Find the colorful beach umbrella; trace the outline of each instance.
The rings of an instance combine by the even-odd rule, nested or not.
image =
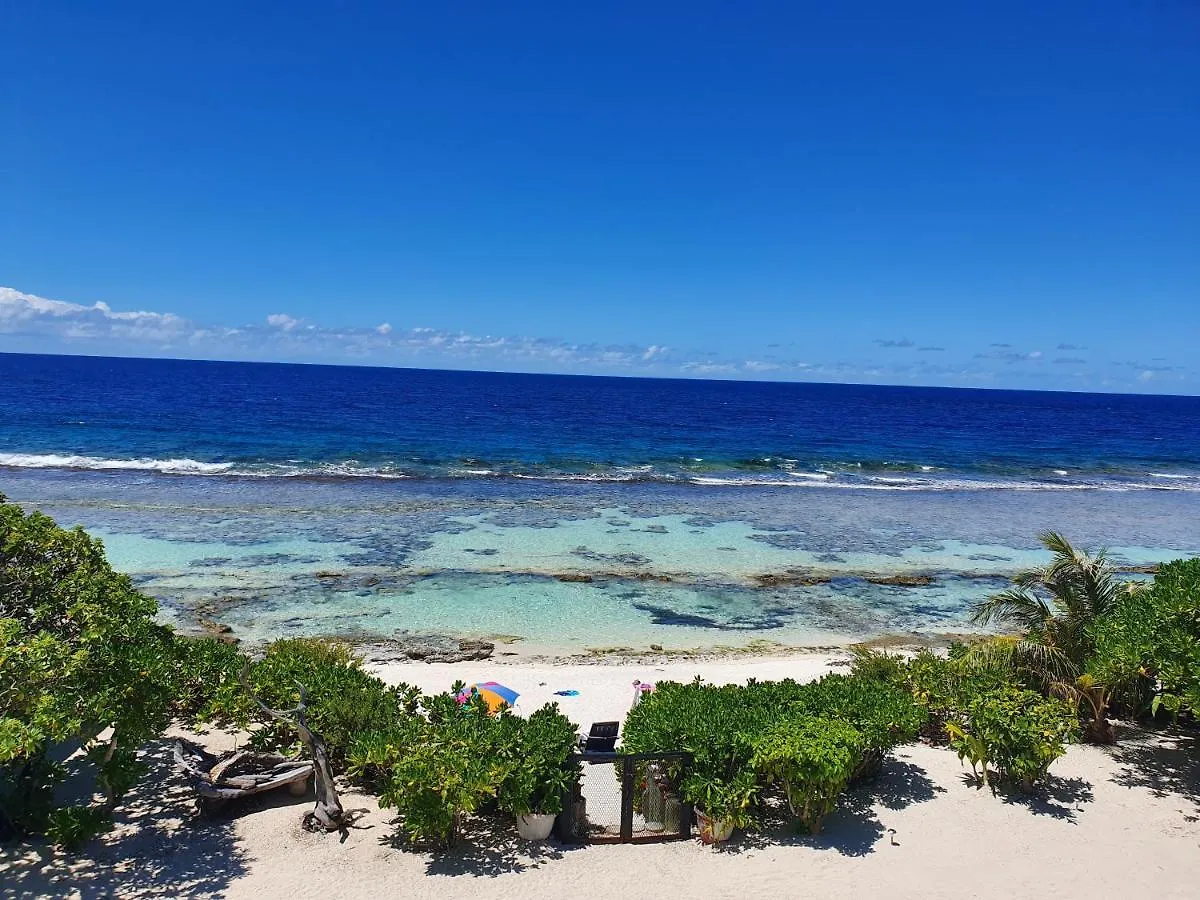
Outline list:
[[[483,698],[491,712],[495,712],[505,705],[510,707],[515,706],[519,693],[512,689],[496,682],[490,681],[471,685],[457,696],[460,702],[466,702],[472,694],[477,693]]]

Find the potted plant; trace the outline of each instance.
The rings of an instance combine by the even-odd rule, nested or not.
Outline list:
[[[564,768],[544,768],[535,762],[513,772],[502,787],[500,795],[500,806],[515,816],[519,835],[525,840],[544,840],[550,836],[556,818],[562,809],[562,795],[570,787],[571,773]]]
[[[746,827],[750,820],[749,808],[757,793],[758,788],[757,779],[752,771],[745,770],[728,781],[695,773],[684,781],[683,789],[685,798],[693,804],[701,842],[708,844],[720,843],[729,839],[737,827]]]
[[[497,792],[498,806],[516,817],[518,833],[526,840],[544,840],[550,836],[556,816],[562,811],[562,798],[578,775],[578,769],[568,764],[574,748],[576,727],[551,704],[535,712],[526,720],[514,719],[514,728],[506,748],[509,758],[508,771]]]

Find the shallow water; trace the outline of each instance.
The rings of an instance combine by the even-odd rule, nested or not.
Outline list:
[[[683,648],[741,645],[763,639],[791,645],[825,645],[890,634],[930,635],[968,631],[968,605],[1002,586],[1007,575],[1045,558],[1034,540],[1037,531],[1054,526],[1085,546],[1107,546],[1119,563],[1141,564],[1200,553],[1200,504],[1194,494],[1167,491],[1081,492],[991,491],[875,492],[632,484],[542,484],[521,482],[347,481],[174,477],[142,472],[10,471],[0,476],[0,490],[69,524],[81,524],[104,539],[111,561],[159,599],[167,619],[187,628],[201,617],[229,624],[242,639],[258,641],[285,635],[332,634],[371,637],[423,632],[515,636],[532,645],[567,652],[613,646]],[[896,575],[928,575],[930,584],[911,586],[872,583]]]

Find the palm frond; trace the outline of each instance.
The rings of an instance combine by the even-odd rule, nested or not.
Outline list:
[[[1016,587],[994,594],[976,604],[972,610],[971,623],[981,625],[999,624],[1013,626],[1023,631],[1028,631],[1043,628],[1048,621],[1054,618],[1053,612],[1042,598],[1027,589]]]
[[[1066,654],[1056,647],[1022,637],[1008,637],[975,642],[957,662],[963,672],[1007,674],[1024,674],[1045,685],[1059,681],[1071,682],[1079,671]]]
[[[1056,560],[1077,560],[1088,555],[1077,550],[1065,536],[1055,530],[1047,530],[1038,536],[1040,543],[1055,556]]]

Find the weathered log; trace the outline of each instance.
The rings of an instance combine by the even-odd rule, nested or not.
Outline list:
[[[345,831],[350,825],[337,793],[324,740],[309,728],[306,721],[307,693],[303,685],[297,682],[300,698],[298,705],[290,710],[283,711],[275,710],[265,704],[254,692],[249,680],[249,668],[247,664],[240,673],[240,680],[249,697],[267,714],[278,721],[292,725],[311,756],[314,769],[314,787],[316,795],[316,804],[313,810],[304,816],[303,825],[310,830]]]
[[[188,775],[199,798],[203,801],[212,801],[203,805],[208,809],[225,802],[286,786],[302,789],[313,772],[313,764],[308,761],[282,758],[278,755],[238,751],[222,757],[215,756],[190,743],[179,740],[174,744],[174,755],[177,766]],[[230,774],[233,769],[248,769],[237,774]]]

